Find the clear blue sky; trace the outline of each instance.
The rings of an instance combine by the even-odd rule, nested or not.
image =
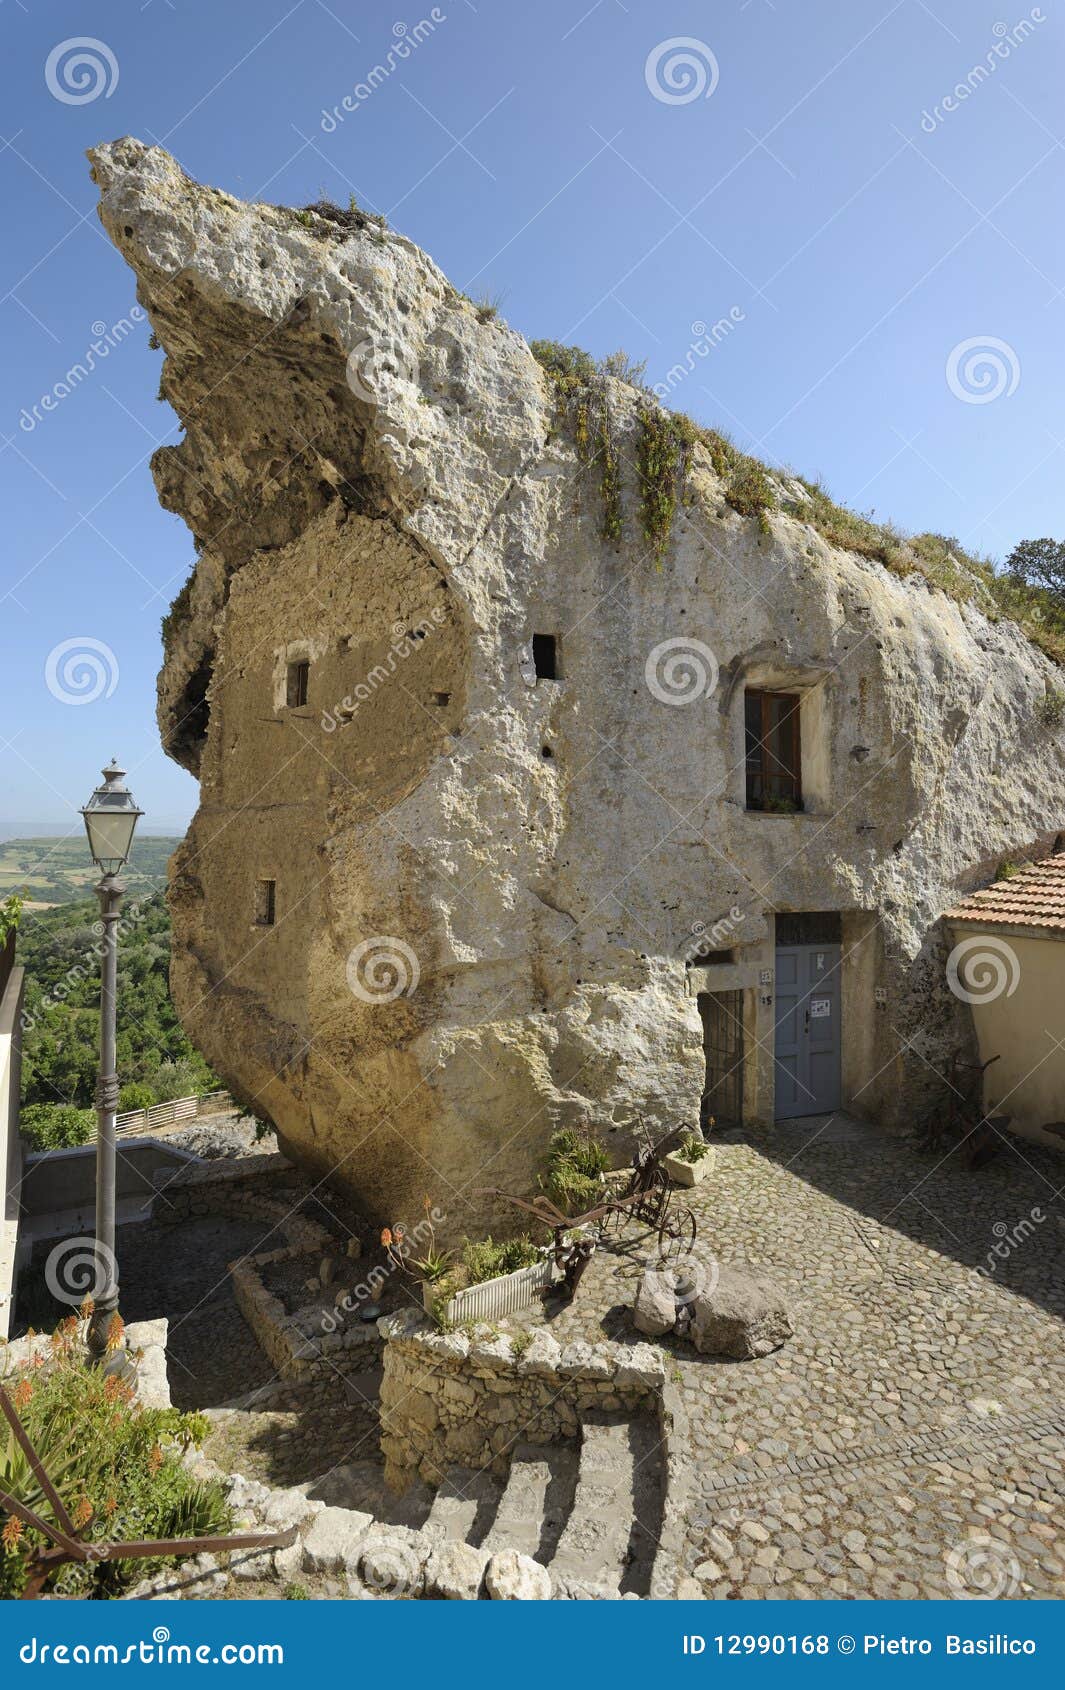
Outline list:
[[[124,759],[150,824],[180,831],[195,804],[195,784],[159,751],[153,715],[161,614],[186,576],[193,553],[184,525],[158,507],[146,461],[156,444],[180,437],[175,415],[155,398],[160,360],[143,325],[33,428],[33,406],[134,302],[133,278],[100,231],[84,148],[127,132],[163,142],[193,176],[243,196],[296,204],[355,195],[425,247],[460,287],[503,293],[503,314],[518,330],[646,359],[652,382],[688,355],[696,326],[733,314],[733,328],[676,391],[673,402],[762,455],[822,476],[837,499],[1003,558],[1021,536],[1065,535],[1065,291],[1064,27],[1059,6],[1001,8],[996,0],[720,0],[716,2],[442,0],[434,29],[332,132],[321,121],[432,7],[317,0],[117,0],[109,6],[3,0],[3,433],[5,745],[0,823],[7,830],[69,819],[111,752]],[[62,647],[89,639],[109,648],[82,680],[93,702],[65,703]],[[64,82],[65,53],[46,79],[52,49],[80,35],[95,38],[100,82]],[[990,342],[988,363],[963,350]]]

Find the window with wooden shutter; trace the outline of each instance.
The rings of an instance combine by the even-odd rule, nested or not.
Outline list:
[[[745,698],[746,802],[748,810],[782,813],[802,811],[800,719],[800,694],[748,688]]]

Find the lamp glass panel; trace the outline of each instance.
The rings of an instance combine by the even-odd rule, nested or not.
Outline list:
[[[123,863],[129,854],[137,817],[136,812],[97,810],[88,812],[85,818],[91,853],[98,863],[113,862]]]

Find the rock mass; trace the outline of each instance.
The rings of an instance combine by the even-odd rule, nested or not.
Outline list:
[[[587,1122],[624,1155],[637,1117],[662,1128],[697,1120],[706,1071],[699,993],[724,988],[745,994],[744,1116],[771,1118],[773,925],[781,912],[839,912],[843,950],[843,1105],[905,1127],[932,1064],[969,1035],[968,1011],[947,988],[939,914],[1019,842],[1046,841],[1062,823],[1063,749],[1037,713],[1058,671],[1012,624],[824,541],[781,481],[774,511],[757,518],[732,508],[710,454],[696,441],[680,467],[669,533],[648,539],[649,468],[639,421],[657,402],[621,380],[600,378],[601,435],[589,453],[524,338],[461,295],[412,242],[359,212],[249,204],[192,181],[166,152],[127,137],[90,154],[105,228],[130,266],[164,356],[161,388],[185,432],[151,461],[160,500],[192,529],[199,560],[165,623],[158,720],[166,750],[200,779],[200,809],[172,864],[173,996],[186,1028],[234,1093],[274,1121],[285,1151],[354,1191],[382,1222],[416,1217],[428,1192],[456,1233],[496,1220],[483,1187],[532,1188],[553,1126]],[[751,813],[744,805],[744,689],[788,689],[802,695],[803,813]]]

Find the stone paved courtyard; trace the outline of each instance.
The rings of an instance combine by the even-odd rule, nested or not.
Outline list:
[[[970,1173],[839,1117],[830,1123],[804,1119],[718,1145],[716,1169],[689,1197],[698,1214],[701,1252],[767,1272],[791,1296],[796,1336],[769,1358],[739,1363],[702,1358],[681,1341],[667,1341],[689,1415],[694,1482],[687,1511],[689,1594],[722,1597],[1065,1595],[1063,1264],[1062,1160],[1051,1152],[1012,1143],[987,1169]],[[635,1234],[594,1258],[574,1304],[548,1319],[556,1339],[631,1336],[630,1310],[649,1241]]]
[[[715,1166],[701,1186],[675,1196],[698,1213],[700,1257],[766,1272],[790,1299],[796,1334],[762,1361],[732,1362],[701,1356],[679,1339],[664,1341],[689,1420],[684,1433],[689,1464],[682,1595],[715,1598],[1065,1596],[1065,1407],[1063,1161],[1057,1153],[1013,1142],[978,1173],[921,1153],[862,1124],[838,1117],[748,1130],[717,1142]],[[285,1485],[354,1473],[375,1489],[378,1375],[348,1376],[347,1357],[304,1384],[278,1380],[229,1296],[224,1260],[259,1247],[261,1224],[205,1219],[174,1230],[126,1229],[120,1248],[131,1313],[172,1315],[171,1380],[177,1401],[205,1406],[266,1384],[266,1396],[253,1407],[217,1414],[209,1452],[230,1468]],[[596,1253],[572,1303],[532,1310],[505,1325],[545,1323],[556,1340],[634,1340],[631,1303],[656,1240],[633,1226]]]

